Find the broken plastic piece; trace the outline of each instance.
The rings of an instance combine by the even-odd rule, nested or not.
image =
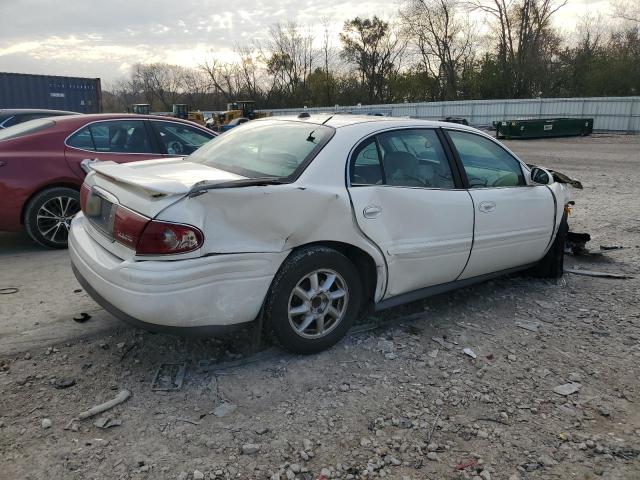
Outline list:
[[[477,356],[470,348],[464,348],[463,351],[463,353],[470,357],[474,359],[478,357]]]

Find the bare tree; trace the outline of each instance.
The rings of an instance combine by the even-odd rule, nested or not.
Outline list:
[[[148,103],[153,104],[155,100],[159,103],[159,107],[166,111],[171,110],[172,105],[177,102],[177,99],[185,89],[185,79],[188,74],[185,68],[175,65],[160,63],[153,64],[136,64],[133,69],[132,82],[138,88],[140,88]]]
[[[541,74],[539,68],[548,63],[549,47],[553,47],[553,42],[560,43],[551,26],[551,19],[556,12],[566,5],[567,0],[471,0],[470,4],[473,9],[484,12],[497,21],[498,53],[499,64],[504,76],[506,94],[512,97],[520,97],[540,94],[534,91],[536,73]]]
[[[339,35],[343,45],[342,56],[348,61],[356,65],[360,75],[360,82],[366,93],[368,101],[384,101],[387,94],[386,89],[388,78],[398,72],[405,47],[388,23],[375,16],[371,19],[362,19],[358,17],[345,23],[343,32]]]
[[[408,0],[400,11],[400,17],[403,21],[404,31],[413,47],[417,50],[422,68],[427,74],[438,80],[441,99],[454,99],[458,97],[459,91],[459,78],[464,67],[470,64],[473,58],[474,29],[468,17],[462,9],[460,0]]]
[[[613,0],[612,5],[613,6],[614,18],[621,19],[637,25],[635,26],[640,26],[640,4],[635,0]]]
[[[310,75],[317,60],[317,53],[313,46],[313,37],[310,32],[301,33],[301,28],[294,20],[285,24],[277,23],[269,29],[269,37],[264,45],[263,56],[265,58],[268,71],[274,78],[276,85],[285,92],[292,95],[305,90],[308,76]]]

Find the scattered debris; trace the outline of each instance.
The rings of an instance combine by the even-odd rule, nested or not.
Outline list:
[[[474,467],[477,466],[477,461],[473,458],[459,463],[454,467],[454,472],[464,470],[470,467]]]
[[[113,419],[105,416],[106,417],[101,417],[97,419],[93,422],[93,425],[97,427],[102,429],[106,429],[114,427],[119,426],[122,424],[121,420],[117,419]]]
[[[495,336],[495,334],[491,332],[487,331],[484,330],[476,326],[467,323],[455,322],[456,325],[460,327],[468,329],[491,336]]]
[[[464,348],[462,352],[473,359],[477,359],[477,355],[469,348]]]
[[[554,387],[553,389],[554,393],[564,396],[570,395],[580,390],[582,386],[580,383],[574,382],[570,382],[572,383],[568,383]]]
[[[270,348],[257,353],[248,357],[237,360],[222,362],[212,359],[198,361],[197,367],[198,371],[203,373],[216,371],[216,372],[267,360],[271,360],[283,356],[282,352],[274,348]]]
[[[73,379],[69,379],[61,378],[63,379],[58,379],[54,384],[55,388],[58,389],[65,389],[75,385],[76,381]]]
[[[237,405],[228,402],[224,402],[218,406],[213,410],[213,414],[218,417],[224,417],[232,413],[237,409]]]
[[[15,287],[3,287],[5,288],[0,288],[0,294],[6,295],[13,294],[19,292],[19,288]]]
[[[41,420],[41,425],[43,429],[47,429],[51,427],[52,426],[52,422],[50,419],[46,418],[45,418]]]
[[[600,245],[600,249],[604,251],[616,250],[620,250],[625,248],[624,247],[620,245]]]
[[[565,242],[565,253],[570,253],[575,256],[588,255],[589,251],[586,247],[586,243],[591,240],[590,234],[586,233],[579,233],[568,231]]]
[[[74,317],[73,320],[78,323],[83,323],[89,320],[89,319],[93,317],[89,314],[85,312],[81,312],[79,317]]]
[[[258,444],[246,443],[248,444],[243,444],[241,448],[242,454],[249,455],[257,453],[260,451],[260,445]]]
[[[627,279],[631,279],[635,277],[627,274],[622,274],[603,272],[593,271],[589,270],[573,269],[565,269],[564,272],[569,273],[576,275],[595,277],[602,278]]]
[[[440,345],[444,348],[448,350],[452,349],[455,345],[452,343],[447,341],[442,337],[435,337],[435,336],[431,338],[432,340]]]
[[[533,332],[538,332],[542,326],[542,324],[534,321],[520,321],[520,320],[515,322],[515,325],[526,330]]]
[[[185,363],[168,363],[160,365],[154,377],[151,388],[152,391],[176,391],[180,389],[183,383],[186,369]]]
[[[128,399],[131,395],[130,390],[122,390],[116,397],[111,400],[95,406],[86,411],[79,414],[75,420],[83,420],[94,416],[104,412],[122,403]]]

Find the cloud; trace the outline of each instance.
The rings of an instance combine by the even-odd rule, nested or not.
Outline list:
[[[0,16],[3,20],[0,30],[0,70],[4,71],[100,77],[108,81],[123,76],[134,63],[162,61],[188,66],[196,66],[212,56],[224,60],[234,59],[233,49],[237,45],[265,39],[272,23],[294,20],[309,27],[319,38],[322,34],[322,19],[329,18],[335,44],[338,44],[337,35],[346,19],[375,14],[387,19],[396,12],[400,3],[387,0],[325,0],[321,2],[314,0],[235,0],[231,3],[218,0],[155,0],[148,2],[129,0],[100,1],[96,0],[0,0]],[[588,3],[597,8],[606,0],[571,0],[567,8],[573,16]]]

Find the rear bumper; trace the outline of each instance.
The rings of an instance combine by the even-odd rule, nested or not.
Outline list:
[[[126,322],[149,330],[199,334],[218,333],[232,326],[251,321],[257,317],[274,275],[287,253],[276,253],[215,255],[183,260],[151,261],[137,261],[125,260],[113,255],[92,238],[84,229],[85,218],[80,213],[72,223],[69,238],[69,251],[74,272],[79,281],[94,300],[115,316]]]

